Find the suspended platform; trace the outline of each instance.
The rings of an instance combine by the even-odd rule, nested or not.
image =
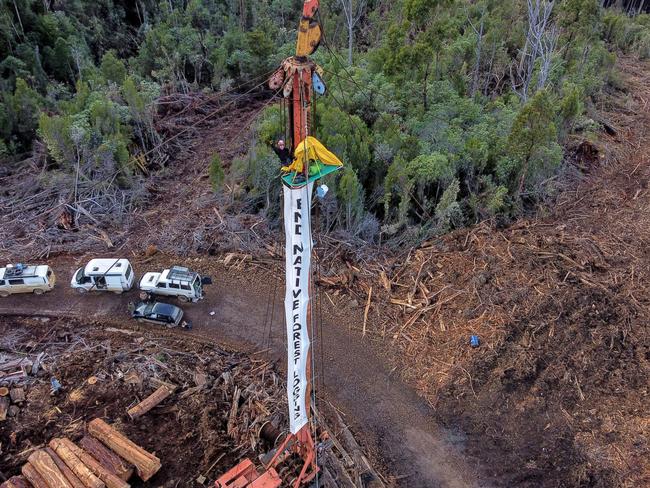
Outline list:
[[[324,177],[341,169],[343,167],[341,166],[326,165],[320,161],[311,161],[309,168],[309,176],[307,180],[305,180],[304,172],[298,173],[294,171],[288,173],[282,176],[281,178],[284,185],[290,188],[300,188],[312,182]]]

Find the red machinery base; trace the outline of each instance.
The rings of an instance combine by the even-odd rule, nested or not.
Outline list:
[[[245,459],[236,466],[224,474],[216,482],[216,488],[278,488],[281,484],[281,480],[274,468],[270,468],[261,474],[250,459]]]
[[[295,434],[288,435],[274,454],[267,466],[260,471],[250,459],[245,459],[216,480],[215,488],[277,488],[281,486],[282,482],[275,468],[287,458],[292,453],[299,455],[303,460],[304,464],[298,477],[292,484],[293,488],[298,488],[314,479],[319,470],[316,461],[315,444],[307,425]]]

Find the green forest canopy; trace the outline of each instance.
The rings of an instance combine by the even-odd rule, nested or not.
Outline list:
[[[598,125],[589,117],[593,103],[604,90],[620,88],[614,65],[617,51],[650,59],[650,18],[628,2],[602,2],[598,0],[397,0],[322,0],[325,41],[314,58],[324,68],[330,94],[319,99],[315,122],[316,135],[347,164],[346,170],[326,183],[333,190],[322,204],[328,229],[339,229],[371,241],[381,233],[395,242],[411,242],[486,218],[510,218],[553,195],[556,180],[566,172],[564,149],[571,137],[593,138]],[[241,84],[257,84],[286,57],[293,53],[301,0],[218,1],[202,0],[69,0],[2,0],[0,11],[0,158],[17,161],[30,152],[36,137],[48,148],[49,170],[68,174],[77,170],[87,179],[105,179],[116,173],[115,185],[129,187],[135,169],[133,159],[161,142],[154,128],[155,100],[163,91],[219,90]],[[283,134],[278,106],[267,108],[257,125],[256,137],[246,158],[234,162],[231,176],[244,180],[249,191],[244,198],[260,202],[254,208],[276,219],[279,202],[275,157],[264,143]],[[220,188],[224,177],[212,166],[214,188]]]

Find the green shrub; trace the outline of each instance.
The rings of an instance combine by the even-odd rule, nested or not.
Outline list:
[[[457,200],[460,190],[460,184],[458,179],[454,178],[442,195],[435,209],[435,216],[437,220],[437,224],[439,232],[446,232],[455,227],[462,225],[463,221],[463,213]]]
[[[509,153],[513,166],[510,172],[515,195],[521,194],[526,186],[534,185],[550,175],[561,162],[562,150],[558,143],[558,134],[555,122],[555,114],[554,103],[548,91],[541,90],[524,106],[516,118],[508,139]]]
[[[347,230],[351,230],[357,227],[360,223],[363,216],[364,201],[363,188],[360,183],[355,172],[352,168],[347,167],[344,171],[338,182],[337,195],[338,199],[344,210],[342,221],[344,226]]]
[[[120,85],[123,83],[127,75],[127,71],[124,62],[116,57],[114,51],[108,51],[102,58],[100,66],[100,70],[104,78],[108,81]]]
[[[218,154],[214,154],[212,158],[210,163],[209,170],[209,174],[210,180],[212,187],[215,192],[219,192],[222,188],[224,183],[225,178],[225,174],[223,168],[223,164],[221,158]]]
[[[41,109],[44,105],[44,100],[35,90],[28,86],[27,82],[21,78],[16,79],[16,87],[14,93],[5,97],[4,114],[0,116],[5,119],[6,125],[3,132],[9,132],[14,143],[16,149],[21,151],[27,149],[31,146],[31,142],[33,135],[38,123],[38,115]]]
[[[623,13],[612,10],[608,10],[603,18],[604,30],[604,37],[606,41],[626,53],[631,53],[638,56],[642,59],[646,59],[650,58],[650,15],[644,14],[632,17],[628,16]]]
[[[128,147],[132,140],[133,133],[129,124],[130,117],[128,108],[111,100],[101,91],[93,91],[84,83],[78,83],[76,95],[68,102],[60,104],[60,115],[51,115],[40,113],[38,133],[45,143],[51,156],[64,168],[74,172],[78,166],[87,178],[92,179],[106,177],[113,174],[125,177],[131,171],[128,167],[129,155]],[[128,181],[123,178],[122,182]]]

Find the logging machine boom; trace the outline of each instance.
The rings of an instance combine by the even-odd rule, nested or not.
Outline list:
[[[269,454],[263,467],[259,468],[249,459],[245,459],[216,480],[216,488],[278,488],[283,482],[276,468],[291,455],[297,455],[303,462],[299,475],[289,483],[295,488],[305,485],[315,479],[319,470],[316,460],[316,449],[310,412],[312,389],[312,380],[309,328],[311,321],[310,293],[311,289],[311,254],[312,248],[310,214],[314,180],[341,168],[341,163],[309,134],[311,123],[310,107],[314,91],[322,95],[326,90],[321,78],[322,69],[308,58],[318,47],[323,33],[317,19],[319,0],[305,0],[299,26],[296,55],[285,60],[269,81],[269,87],[282,93],[288,101],[288,119],[291,126],[290,134],[295,155],[299,158],[289,168],[283,168],[285,234],[286,238],[286,270],[285,315],[288,341],[287,388],[289,411],[290,432],[278,447]]]

